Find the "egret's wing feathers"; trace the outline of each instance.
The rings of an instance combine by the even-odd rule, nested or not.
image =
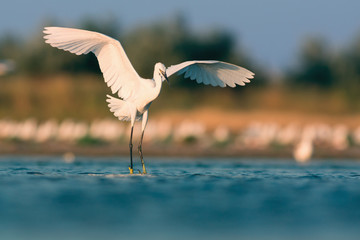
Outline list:
[[[246,69],[229,63],[218,61],[188,61],[179,64],[168,67],[166,71],[167,76],[169,77],[175,73],[181,74],[185,74],[184,77],[192,80],[196,80],[197,83],[202,83],[206,85],[218,86],[223,87],[227,86],[234,87],[237,85],[241,85],[242,86],[249,82],[254,77],[254,73]]]
[[[113,94],[118,92],[118,96],[126,100],[133,95],[139,84],[140,78],[139,76],[133,67],[119,41],[105,35],[95,32],[77,29],[57,27],[46,27],[44,31],[46,42],[52,46],[78,55],[85,54],[92,52],[96,55],[97,58],[106,83],[111,89]]]

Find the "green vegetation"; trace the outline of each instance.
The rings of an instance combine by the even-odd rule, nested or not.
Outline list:
[[[83,137],[78,140],[77,143],[80,145],[102,145],[106,143],[101,139],[95,138],[89,135],[87,135]]]

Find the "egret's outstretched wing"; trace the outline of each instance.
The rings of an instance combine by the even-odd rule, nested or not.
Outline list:
[[[224,87],[229,86],[234,88],[237,84],[242,86],[249,82],[254,77],[254,73],[246,69],[229,63],[218,61],[187,61],[177,65],[173,65],[167,68],[166,73],[168,77],[177,72],[179,75],[185,73],[184,77],[192,80],[196,80],[197,83],[203,83],[206,85],[208,85]]]
[[[119,41],[105,35],[95,32],[77,29],[57,27],[46,27],[44,30],[46,42],[47,43],[54,47],[65,50],[78,55],[85,54],[92,52],[96,55],[107,86],[111,87],[112,93],[118,92],[118,96],[126,100],[132,95],[139,85],[140,78],[130,62],[126,54]]]

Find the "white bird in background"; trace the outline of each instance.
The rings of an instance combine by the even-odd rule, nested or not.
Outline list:
[[[133,129],[135,121],[142,119],[142,130],[141,139],[138,147],[144,174],[146,173],[142,150],[142,142],[148,118],[148,110],[151,104],[158,96],[162,86],[162,82],[175,73],[182,74],[186,73],[184,77],[206,85],[218,86],[223,87],[227,86],[234,87],[238,84],[242,86],[249,82],[254,77],[254,73],[244,68],[231,64],[219,61],[188,61],[166,68],[164,64],[160,63],[155,64],[154,71],[152,79],[145,79],[140,77],[133,67],[119,41],[105,35],[95,32],[71,28],[53,27],[46,27],[44,30],[46,42],[52,46],[79,55],[93,52],[96,56],[105,81],[110,88],[113,94],[117,93],[118,98],[107,95],[110,109],[119,120],[127,121],[131,121],[131,130],[129,147],[130,151],[130,164],[129,169],[131,174],[133,173],[132,144]]]

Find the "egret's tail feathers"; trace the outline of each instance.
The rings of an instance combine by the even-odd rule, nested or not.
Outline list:
[[[111,112],[113,112],[115,117],[122,121],[130,121],[131,119],[130,111],[128,105],[128,103],[123,100],[107,95],[107,100],[105,100],[109,103],[108,105],[110,109]]]

